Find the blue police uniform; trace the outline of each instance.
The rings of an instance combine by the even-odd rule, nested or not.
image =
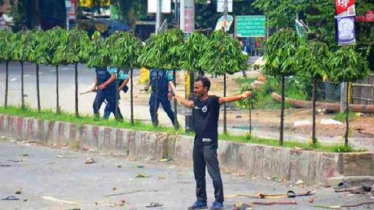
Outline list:
[[[150,111],[152,122],[155,123],[157,111],[160,103],[163,107],[163,108],[174,125],[174,120],[175,118],[174,113],[171,108],[171,104],[168,98],[168,83],[173,80],[172,71],[158,71],[159,72],[158,79],[158,96],[157,105],[155,102],[156,80],[157,78],[157,70],[151,70],[150,74],[150,78],[151,82],[152,92],[149,103],[150,107]],[[155,110],[155,105],[156,107],[156,113]]]
[[[93,110],[95,115],[99,115],[99,111],[101,106],[104,101],[105,99],[107,103],[107,104],[104,110],[104,114],[103,119],[108,119],[110,115],[110,113],[115,113],[115,109],[117,104],[116,101],[116,86],[115,82],[112,83],[108,85],[107,85],[105,89],[101,90],[97,90],[97,94],[94,101],[93,106]],[[99,86],[109,80],[113,72],[109,71],[105,67],[103,68],[95,68],[97,79],[97,86]],[[118,108],[119,113],[119,117],[122,118],[122,116],[119,109]]]
[[[124,83],[123,82],[128,78],[128,70],[120,70],[119,73],[118,77],[119,83],[120,85]],[[125,93],[127,93],[128,89],[129,89],[127,85],[121,90]]]

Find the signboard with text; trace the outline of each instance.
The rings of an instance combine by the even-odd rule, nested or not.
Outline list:
[[[237,37],[247,38],[252,37],[265,37],[266,29],[265,23],[266,19],[265,16],[237,16],[236,19],[236,28]]]
[[[338,33],[338,45],[340,46],[351,45],[355,45],[356,41],[355,36],[355,32],[354,17],[339,17],[338,19],[337,17]]]

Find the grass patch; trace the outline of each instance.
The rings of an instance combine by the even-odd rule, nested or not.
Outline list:
[[[139,131],[158,132],[162,132],[170,134],[194,136],[194,132],[187,132],[181,129],[176,131],[174,128],[160,126],[155,128],[153,125],[143,123],[136,120],[133,126],[130,122],[118,122],[113,119],[108,120],[98,119],[92,116],[86,115],[76,118],[74,114],[63,112],[57,114],[51,110],[42,110],[39,114],[35,109],[26,108],[22,109],[18,107],[11,106],[6,109],[4,107],[0,107],[0,114],[35,118],[43,120],[67,122],[77,124],[79,129],[85,124],[117,128],[121,128]],[[313,145],[295,142],[284,142],[284,148],[299,148],[303,150],[311,150],[325,152],[338,152],[342,153],[347,152],[352,152],[355,150],[351,147],[346,147],[341,145],[331,146],[320,145],[320,144]],[[247,135],[241,136],[226,134],[218,135],[220,140],[244,143],[249,143],[265,145],[279,147],[279,141],[274,139],[263,139]],[[72,148],[79,148],[78,142],[76,145],[72,145]]]
[[[13,116],[19,116],[37,118],[42,120],[59,121],[73,123],[78,125],[78,128],[80,128],[85,124],[118,128],[125,128],[137,131],[163,132],[175,134],[180,133],[184,133],[184,131],[175,131],[174,128],[169,128],[161,126],[155,127],[152,125],[143,123],[139,121],[135,121],[134,126],[129,122],[125,121],[123,122],[119,122],[113,119],[106,120],[102,119],[98,119],[93,116],[87,115],[83,115],[78,118],[76,118],[75,114],[64,112],[62,111],[58,114],[57,114],[51,110],[42,110],[39,114],[35,109],[26,108],[22,109],[18,107],[11,106],[6,109],[4,107],[0,107],[0,113]]]
[[[344,122],[345,122],[346,118],[346,113],[337,113],[332,119],[337,121]],[[351,112],[349,112],[348,115],[348,120],[351,121],[356,119],[357,117],[355,113]]]
[[[357,151],[355,150],[350,146],[347,147],[343,145],[333,145],[329,146],[325,145],[322,145],[318,143],[314,145],[312,144],[295,142],[285,141],[283,147],[285,148],[289,148],[305,150],[310,150],[322,152],[335,153],[344,153],[353,152]],[[265,145],[270,146],[279,147],[279,140],[271,139],[263,139],[247,135],[245,136],[238,136],[221,134],[219,137],[220,140],[236,142],[243,143],[249,143]]]

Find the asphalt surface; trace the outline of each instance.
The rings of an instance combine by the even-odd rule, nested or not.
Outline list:
[[[111,154],[104,154],[97,151],[77,151],[66,148],[49,148],[29,143],[8,139],[1,137],[0,146],[0,209],[8,210],[15,209],[35,210],[44,209],[138,209],[185,209],[195,201],[194,190],[195,184],[191,168],[178,166],[172,163],[164,163],[157,160],[131,160]],[[292,186],[288,183],[250,177],[243,174],[231,174],[227,172],[222,172],[226,199],[225,204],[225,209],[231,209],[235,203],[261,201],[296,201],[298,205],[282,205],[266,206],[256,205],[254,209],[275,209],[279,210],[294,209],[313,209],[313,205],[308,202],[309,198],[314,198],[314,204],[324,204],[333,205],[352,204],[364,201],[371,201],[370,196],[362,195],[336,194],[331,188]],[[297,193],[309,191],[316,191],[316,195],[289,199],[262,200],[249,198],[227,198],[228,195],[243,194],[254,195],[259,192],[270,194],[283,194],[289,190],[293,190]],[[209,205],[213,202],[213,190],[210,177],[207,177],[207,186]],[[145,208],[155,202],[163,204],[161,208]],[[1,200],[10,196],[14,196],[20,199],[15,201]],[[92,158],[97,162],[92,164],[85,164],[86,158]],[[149,175],[149,178],[135,178],[140,174]],[[373,209],[374,206],[366,206],[355,209]],[[22,194],[14,194],[19,190]]]

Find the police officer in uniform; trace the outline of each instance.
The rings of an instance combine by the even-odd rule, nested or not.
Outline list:
[[[96,117],[100,116],[99,112],[101,105],[105,100],[107,104],[105,108],[103,117],[104,119],[108,119],[111,113],[115,113],[116,105],[117,105],[116,98],[116,94],[119,94],[116,90],[116,82],[115,84],[116,76],[116,72],[111,69],[108,71],[106,67],[97,67],[96,69],[95,67],[96,77],[94,83],[94,87],[92,91],[97,91],[97,92],[93,105],[93,110]],[[118,108],[119,115],[119,119],[123,119],[119,109]]]
[[[219,166],[217,155],[218,143],[218,124],[220,105],[225,103],[237,101],[251,96],[253,94],[249,91],[237,96],[225,97],[219,97],[208,94],[211,84],[208,78],[204,77],[198,77],[195,82],[194,87],[194,91],[195,99],[192,101],[187,100],[179,96],[174,97],[178,102],[192,109],[193,109],[193,114],[195,125],[195,134],[193,152],[194,173],[196,182],[196,191],[197,201],[190,207],[187,209],[203,209],[207,208],[207,198],[206,189],[205,170],[207,169],[213,181],[215,200],[210,209],[215,210],[223,209],[224,196],[223,191],[223,186]]]
[[[124,70],[120,70],[119,73],[118,77],[119,85],[119,90],[118,90],[119,92],[122,91],[125,93],[129,90],[128,85],[127,85],[130,79],[129,79],[128,75],[128,71]]]
[[[149,82],[145,88],[147,92],[150,86],[152,87],[152,92],[149,103],[150,107],[150,112],[153,125],[157,123],[156,122],[157,111],[160,103],[170,119],[173,125],[174,125],[175,117],[174,113],[171,108],[171,103],[169,99],[170,97],[171,99],[171,93],[169,93],[169,82],[173,81],[173,76],[172,71],[166,71],[156,70],[152,69],[150,73],[150,78]],[[156,105],[155,98],[155,92],[158,91],[158,94],[157,103]],[[158,90],[156,90],[156,78],[158,81]],[[157,76],[157,71],[158,73],[158,79]]]

